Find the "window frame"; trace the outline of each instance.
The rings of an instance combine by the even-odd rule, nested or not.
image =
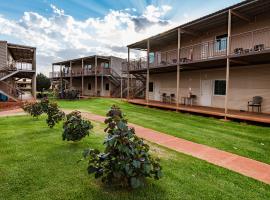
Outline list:
[[[90,83],[89,83],[88,82],[87,89],[90,90],[91,92],[92,88],[92,84]],[[90,89],[89,89],[89,85],[90,85]]]
[[[105,83],[105,91],[110,91],[110,84],[109,83]],[[107,88],[108,85],[108,90]]]
[[[215,51],[218,52],[222,52],[227,50],[227,46],[228,34],[223,34],[221,35],[216,35],[215,38]],[[227,41],[225,43],[225,47],[224,49],[220,48],[222,47],[222,41]],[[226,37],[226,40],[225,39]]]
[[[154,82],[149,82],[149,85],[148,92],[154,92]],[[150,87],[150,84],[152,84],[152,87]],[[149,89],[152,88],[152,90]]]
[[[226,96],[226,86],[227,82],[226,84],[226,79],[216,79],[212,82],[214,82],[213,85],[213,96],[218,96],[222,97]],[[215,94],[215,89],[216,83],[215,85],[216,81],[224,81],[225,83],[225,94]]]

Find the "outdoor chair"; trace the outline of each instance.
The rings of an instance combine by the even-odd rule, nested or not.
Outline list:
[[[175,94],[170,94],[170,103],[175,103]]]
[[[254,111],[254,107],[257,108],[258,113],[259,112],[261,112],[261,106],[263,99],[261,96],[254,96],[251,102],[250,100],[248,103],[248,112],[251,106],[252,110],[253,113]]]
[[[235,48],[234,50],[234,54],[238,54],[236,55],[242,54],[244,50],[242,49],[244,48]]]
[[[163,93],[161,97],[162,101],[162,102],[166,102],[167,98],[166,99],[167,95],[166,93]]]
[[[263,51],[264,49],[264,44],[259,44],[254,46],[254,51]]]

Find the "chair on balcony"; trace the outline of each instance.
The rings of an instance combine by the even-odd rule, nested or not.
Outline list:
[[[260,52],[258,51],[263,51],[265,47],[264,44],[259,44],[254,46],[254,51]]]
[[[234,50],[234,54],[238,55],[243,53],[244,52],[243,48],[235,48]]]
[[[252,110],[253,113],[254,111],[254,107],[257,108],[258,113],[259,112],[261,112],[261,106],[263,99],[261,96],[254,96],[252,100],[253,101],[248,101],[248,112],[251,106]]]

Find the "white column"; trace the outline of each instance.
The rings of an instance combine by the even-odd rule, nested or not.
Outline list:
[[[150,54],[150,41],[148,38],[147,43],[147,70],[146,85],[146,102],[148,105],[149,101],[149,80],[150,76],[149,72],[150,62],[149,52]]]
[[[181,43],[180,45],[181,39],[181,30],[182,29],[178,28],[178,41],[177,56],[177,82],[176,80],[177,84],[176,97],[176,107],[179,108],[180,88],[180,53]]]
[[[226,88],[225,105],[225,119],[227,119],[228,109],[228,105],[229,89],[229,82],[230,66],[230,57],[229,59],[230,51],[231,34],[231,8],[228,13],[228,30],[227,47],[227,52],[226,69]]]
[[[81,73],[81,79],[82,77],[81,82],[81,87],[82,93],[81,93],[83,97],[84,93],[84,60],[82,59]]]
[[[97,96],[97,56],[95,56],[95,96]]]
[[[127,99],[130,99],[130,82],[129,84],[130,78],[130,74],[129,69],[130,71],[129,67],[130,69],[130,48],[128,48],[128,56],[127,69],[128,73],[127,82]]]

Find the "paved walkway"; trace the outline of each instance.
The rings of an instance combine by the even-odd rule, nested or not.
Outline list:
[[[256,179],[265,183],[270,184],[270,165],[257,161],[244,157],[230,153],[210,147],[192,142],[172,136],[156,131],[133,124],[129,122],[129,126],[134,127],[138,136],[144,139],[176,151],[201,159],[213,164],[223,167],[249,177]],[[104,122],[105,117],[87,112],[82,112],[82,116],[90,120],[100,122]],[[14,110],[8,113],[8,111],[0,112],[0,116],[4,116],[6,114],[9,116],[16,114],[21,114],[23,110],[17,109],[19,110]],[[71,111],[65,110],[66,113]]]
[[[1,111],[0,112],[0,117],[14,116],[25,115],[26,113],[20,108],[16,109],[9,110]]]

